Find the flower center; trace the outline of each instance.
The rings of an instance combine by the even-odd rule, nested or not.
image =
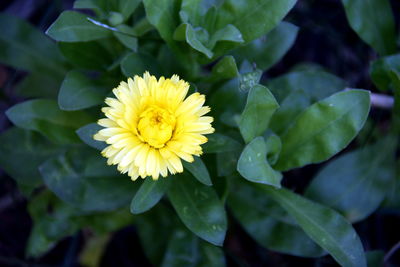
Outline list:
[[[153,105],[144,110],[139,117],[138,129],[139,137],[141,140],[156,148],[161,148],[171,139],[173,132],[175,128],[176,121],[174,116],[167,110],[154,105]]]

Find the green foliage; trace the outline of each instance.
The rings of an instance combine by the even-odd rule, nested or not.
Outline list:
[[[268,126],[270,119],[275,111],[279,106],[271,92],[265,87],[260,85],[256,85],[249,90],[246,106],[240,118],[239,124],[239,128],[242,135],[247,144],[251,140],[265,132]]]
[[[215,245],[221,246],[223,242],[227,228],[227,221],[225,212],[222,204],[214,190],[210,187],[201,184],[195,181],[191,175],[180,175],[173,179],[174,186],[169,187],[168,196],[178,215],[186,226],[197,235],[207,241]]]
[[[300,227],[279,205],[266,195],[264,191],[245,182],[234,177],[230,177],[233,184],[232,190],[237,194],[230,194],[228,198],[228,205],[235,217],[249,234],[253,238],[264,247],[275,251],[303,257],[320,257],[326,253],[317,245],[302,231]]]
[[[295,119],[293,123],[282,136],[282,150],[278,161],[275,167],[279,170],[286,170],[303,166],[307,164],[321,162],[331,157],[347,146],[361,129],[368,115],[370,107],[370,97],[368,91],[356,90],[350,90],[345,92],[340,92],[314,104],[308,108]]]
[[[8,109],[5,115],[16,126],[0,134],[0,166],[28,193],[28,208],[34,223],[26,253],[33,257],[40,257],[62,239],[86,228],[100,235],[107,235],[127,225],[135,224],[145,254],[154,266],[224,266],[235,237],[235,226],[228,230],[231,220],[236,220],[249,236],[266,249],[295,256],[316,258],[329,254],[342,266],[361,266],[383,260],[380,253],[364,252],[360,239],[350,223],[362,221],[382,206],[398,209],[399,179],[395,168],[397,143],[396,137],[400,132],[400,59],[396,51],[394,27],[389,1],[373,0],[364,1],[342,0],[350,25],[363,40],[384,56],[371,62],[370,75],[375,86],[386,94],[394,94],[394,107],[390,127],[382,127],[370,136],[364,129],[362,137],[355,139],[367,119],[370,108],[370,93],[365,90],[347,89],[347,82],[318,66],[302,64],[279,76],[267,71],[282,59],[293,45],[301,29],[283,19],[298,1],[292,0],[134,0],[76,0],[74,9],[89,9],[94,12],[63,11],[46,32],[54,42],[24,20],[0,13],[0,24],[5,26],[0,37],[0,61],[8,66],[28,72],[15,86],[18,95],[31,98]],[[102,127],[97,124],[105,99],[119,83],[147,71],[156,76],[169,77],[175,73],[190,83],[190,91],[206,94],[216,132],[206,136],[208,141],[202,145],[203,155],[194,158],[194,162],[183,162],[184,172],[154,181],[148,177],[144,180],[131,181],[127,175],[119,173],[115,166],[109,166],[100,153],[108,145],[92,138]],[[309,181],[300,168],[286,177],[285,171],[327,161],[305,190],[304,197],[285,188],[287,178]],[[231,235],[222,250],[227,232]],[[344,149],[345,152],[330,160]],[[375,125],[372,118],[368,125]]]
[[[273,186],[279,188],[281,187],[280,182],[282,178],[282,174],[276,171],[272,168],[267,160],[267,153],[271,152],[271,148],[267,146],[267,143],[265,142],[263,137],[257,137],[249,144],[245,148],[239,158],[237,168],[238,172],[246,179],[253,182],[272,185]]]
[[[285,189],[281,189],[277,190],[265,187],[263,189],[289,213],[309,236],[312,239],[334,257],[338,263],[344,266],[366,266],[366,261],[361,242],[355,231],[349,222],[335,211],[331,209],[311,201]]]
[[[24,129],[38,131],[51,140],[58,143],[75,143],[79,140],[73,131],[86,123],[90,122],[90,116],[85,113],[76,111],[70,112],[61,111],[55,101],[43,99],[37,99],[35,100],[30,100],[16,105],[6,111],[7,117],[17,126]]]
[[[393,54],[396,50],[395,31],[395,27],[393,15],[390,5],[390,1],[386,0],[342,0],[350,25],[353,29],[360,37],[363,40],[374,48],[379,54],[384,55]]]
[[[111,35],[111,31],[93,23],[94,22],[89,21],[87,16],[81,13],[76,12],[72,11],[64,11],[54,23],[50,27],[45,33],[55,40],[65,42],[83,42],[88,41],[95,40],[108,37]]]
[[[364,219],[378,208],[384,198],[390,190],[394,180],[395,172],[394,151],[396,142],[394,138],[386,138],[373,145],[361,148],[348,153],[344,154],[330,162],[327,166],[323,168],[310,185],[305,195],[310,198],[333,208],[338,211],[342,212],[349,221],[354,222],[359,221]]]

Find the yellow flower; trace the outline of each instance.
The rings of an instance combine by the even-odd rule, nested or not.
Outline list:
[[[206,97],[196,92],[185,99],[190,85],[175,74],[169,80],[162,77],[158,80],[147,72],[142,77],[136,76],[133,79],[129,78],[127,83],[123,82],[112,91],[117,98],[106,98],[105,102],[108,106],[101,109],[107,118],[100,119],[97,123],[105,128],[94,135],[94,140],[103,141],[110,145],[102,151],[102,155],[108,159],[107,164],[116,166],[121,173],[128,173],[132,180],[136,180],[139,176],[143,178],[150,176],[155,180],[160,176],[166,177],[169,173],[173,174],[183,172],[182,159],[188,162],[193,162],[193,155],[199,156],[203,153],[200,145],[209,140],[203,135],[213,133],[214,129],[211,125],[213,118],[209,116],[203,116],[211,110],[208,106],[203,106]]]

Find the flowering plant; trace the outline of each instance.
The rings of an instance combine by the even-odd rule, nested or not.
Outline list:
[[[240,228],[261,246],[271,251],[302,257],[316,258],[328,255],[342,266],[367,266],[366,253],[360,238],[352,224],[363,220],[382,206],[398,206],[398,187],[395,176],[395,154],[399,132],[400,56],[396,53],[395,30],[390,6],[386,0],[367,0],[372,4],[364,6],[361,0],[342,0],[349,24],[364,42],[370,45],[381,57],[373,61],[370,70],[372,80],[379,91],[395,92],[391,128],[377,133],[378,138],[367,136],[375,121],[369,115],[372,100],[379,96],[367,90],[348,88],[347,82],[315,65],[304,64],[274,78],[267,71],[281,60],[294,43],[299,29],[283,19],[296,4],[297,0],[202,1],[180,0],[75,0],[74,10],[63,11],[46,31],[47,37],[25,21],[6,14],[0,14],[0,25],[4,26],[0,40],[0,61],[29,73],[18,83],[18,93],[28,99],[9,108],[5,114],[14,125],[0,136],[0,164],[16,181],[29,202],[28,207],[34,223],[27,246],[27,255],[37,258],[53,247],[58,241],[83,229],[90,232],[85,245],[98,242],[124,226],[135,225],[146,257],[155,265],[172,266],[224,266],[230,250],[223,250],[228,229]],[[312,175],[305,168],[316,168],[320,170],[311,182],[301,175]],[[379,19],[366,15],[377,10],[381,11]]]

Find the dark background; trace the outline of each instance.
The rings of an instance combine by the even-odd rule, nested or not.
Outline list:
[[[360,40],[358,36],[350,29],[340,0],[299,0],[286,19],[298,26],[300,30],[295,44],[282,60],[265,74],[265,78],[275,77],[287,72],[296,64],[305,62],[320,64],[329,71],[346,80],[351,87],[376,91],[368,75],[369,62],[377,57],[376,53]],[[0,169],[0,266],[79,266],[78,256],[84,240],[81,232],[62,241],[53,249],[40,259],[26,259],[24,255],[26,243],[32,226],[32,222],[26,208],[27,202],[18,191],[15,182]],[[227,259],[228,266],[337,266],[329,256],[319,259],[304,259],[271,252],[258,245],[231,219],[224,248]],[[383,250],[386,254],[400,239],[400,212],[382,212],[378,211],[365,220],[355,225],[366,250]],[[0,11],[9,13],[29,21],[44,32],[63,10],[71,8],[74,0],[0,0]],[[101,266],[149,266],[148,262],[144,256],[134,227],[127,227],[114,234],[101,261]],[[25,73],[0,64],[0,133],[11,126],[4,113],[11,106],[24,100],[13,93],[14,86]],[[384,126],[389,120],[390,112],[373,109],[371,114],[375,121]],[[302,189],[308,181],[300,179],[285,179],[286,185],[298,191]],[[400,1],[391,1],[396,20],[397,33],[399,32],[400,12]],[[302,177],[312,177],[318,167],[313,166],[300,169]],[[400,250],[387,262],[388,266],[400,266]],[[300,175],[298,171],[287,173],[291,177]],[[8,25],[0,25],[0,29]]]

